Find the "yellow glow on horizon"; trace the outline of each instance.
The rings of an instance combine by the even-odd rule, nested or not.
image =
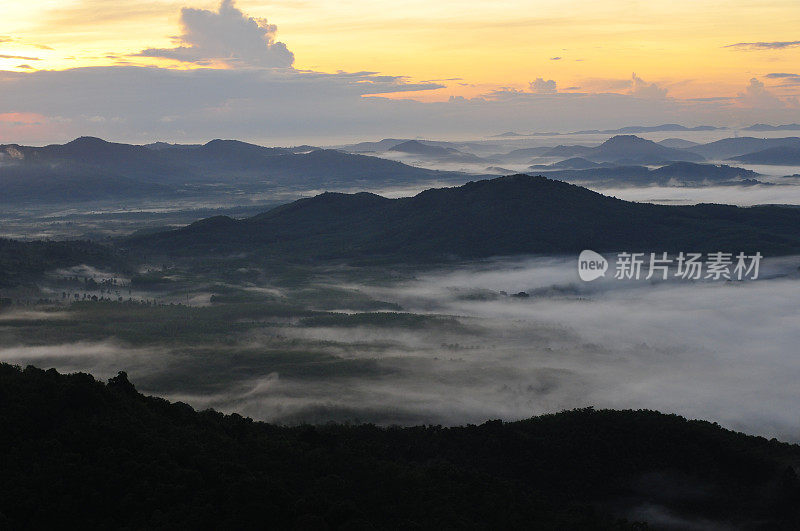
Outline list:
[[[448,88],[413,97],[421,99],[445,99],[451,95],[474,96],[501,87],[526,88],[529,81],[539,77],[556,80],[561,91],[570,86],[593,92],[622,90],[602,86],[605,80],[628,80],[632,72],[669,90],[669,95],[682,98],[736,95],[752,77],[774,72],[800,73],[800,46],[773,50],[746,50],[724,47],[737,42],[800,41],[800,4],[795,0],[671,0],[612,0],[608,1],[566,0],[557,3],[538,0],[498,0],[494,2],[399,0],[279,1],[241,0],[235,5],[249,16],[266,18],[278,26],[278,39],[296,54],[296,67],[328,72],[369,70],[389,75],[404,75],[414,82],[460,78],[443,82]],[[216,10],[218,1],[128,0],[12,0],[4,5],[0,36],[12,39],[0,44],[0,55],[39,58],[35,61],[0,57],[0,69],[26,71],[17,66],[25,64],[35,69],[58,69],[119,64],[148,64],[176,68],[192,68],[191,64],[130,56],[147,47],[174,47],[172,36],[180,34],[180,10],[183,6]],[[785,88],[781,94],[790,94],[793,89]]]

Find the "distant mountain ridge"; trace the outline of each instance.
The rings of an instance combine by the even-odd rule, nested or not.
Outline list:
[[[639,250],[666,251],[692,250],[701,251],[727,250],[781,254],[800,252],[800,209],[776,207],[740,208],[726,205],[666,206],[622,201],[567,183],[524,174],[468,183],[459,187],[427,190],[413,197],[388,199],[369,193],[349,194],[328,193],[291,203],[247,219],[216,218],[171,231],[129,239],[123,244],[135,250],[176,255],[250,253],[256,255],[297,260],[342,259],[351,260],[429,261],[523,254],[556,254],[577,252],[587,247],[599,251]]]
[[[738,156],[745,155],[770,148],[782,146],[791,146],[800,147],[800,138],[796,137],[774,138],[737,137],[723,139],[705,144],[689,147],[686,150],[700,155],[710,160],[728,160]]]
[[[455,174],[410,166],[396,161],[310,146],[290,148],[265,147],[234,140],[213,140],[203,145],[151,144],[145,146],[109,142],[95,137],[81,137],[65,144],[34,147],[15,144],[0,145],[0,184],[6,191],[0,202],[33,201],[73,201],[105,199],[127,200],[148,197],[169,198],[185,186],[221,183],[232,186],[248,186],[263,189],[268,186],[306,187],[335,186],[350,187],[380,184],[404,184],[456,178]]]
[[[800,124],[794,123],[789,124],[778,125],[758,124],[754,124],[750,126],[744,128],[741,130],[750,131],[764,131],[762,132],[771,131],[800,131]]]
[[[617,135],[610,138],[598,146],[594,147],[579,145],[560,145],[543,152],[541,156],[550,157],[579,157],[597,163],[604,163],[611,162],[619,164],[662,164],[676,161],[695,162],[700,162],[704,160],[703,156],[688,150],[668,147],[634,135]]]
[[[800,165],[800,143],[796,146],[786,145],[773,147],[745,155],[739,156],[732,159],[738,162],[750,164],[781,165],[793,166]]]
[[[549,177],[579,184],[585,183],[622,186],[650,186],[654,185],[667,186],[745,185],[764,184],[758,181],[759,173],[751,170],[725,165],[703,164],[687,162],[676,162],[653,169],[640,165],[628,165],[622,166],[592,163],[583,159],[570,159],[546,166],[531,166],[531,170],[543,172]]]
[[[712,131],[725,129],[727,128],[704,125],[689,127],[678,124],[664,124],[655,126],[628,126],[616,129],[604,130],[590,130],[578,131],[570,134],[630,134],[654,132],[689,131]]]
[[[392,153],[399,153],[418,156],[424,158],[446,162],[450,161],[455,162],[481,162],[483,159],[475,155],[460,151],[454,148],[428,144],[420,142],[416,140],[411,140],[403,142],[388,149],[387,152]]]

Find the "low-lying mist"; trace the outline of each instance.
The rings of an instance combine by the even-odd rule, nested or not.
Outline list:
[[[696,281],[621,281],[608,277],[588,284],[578,280],[574,257],[494,260],[400,276],[401,280],[353,281],[352,270],[345,279],[329,272],[303,289],[344,289],[395,309],[369,313],[343,302],[335,311],[302,316],[231,321],[223,341],[182,344],[167,336],[136,345],[111,336],[57,343],[58,334],[45,345],[22,345],[4,339],[0,359],[8,362],[91,372],[104,379],[126,369],[139,390],[186,402],[197,408],[211,407],[277,422],[367,421],[388,424],[442,423],[452,424],[475,423],[494,418],[515,419],[577,407],[620,408],[650,408],[713,421],[746,432],[800,441],[796,404],[800,403],[800,359],[796,356],[800,337],[798,257],[764,260],[759,279],[739,282]],[[29,311],[19,313],[18,319],[40,319]],[[4,328],[15,315],[6,313],[0,327]],[[247,293],[272,293],[268,285]],[[281,290],[283,300],[292,300],[292,291]]]

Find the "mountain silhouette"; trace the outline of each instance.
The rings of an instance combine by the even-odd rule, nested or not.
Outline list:
[[[773,206],[748,208],[721,205],[667,206],[628,202],[602,195],[585,188],[539,176],[516,175],[468,183],[458,187],[427,190],[413,197],[390,199],[367,193],[350,194],[328,193],[290,203],[251,218],[241,220],[219,217],[175,230],[131,238],[122,244],[134,250],[175,255],[242,253],[293,260],[342,259],[352,260],[431,261],[504,255],[574,253],[586,248],[602,251],[691,251],[710,252],[719,250],[785,254],[800,251],[800,209]]]
[[[750,164],[781,165],[793,166],[800,165],[800,143],[796,146],[778,146],[736,157],[732,159],[738,162]]]
[[[606,186],[649,186],[653,185],[670,186],[745,185],[759,184],[758,178],[760,174],[751,170],[725,165],[703,164],[687,162],[675,162],[653,169],[642,165],[620,166],[608,164],[591,166],[592,163],[581,165],[580,161],[574,162],[575,158],[546,166],[532,166],[530,170],[543,171],[548,177],[575,183],[602,184]]]
[[[456,174],[413,167],[400,162],[308,146],[293,148],[273,148],[232,140],[214,140],[202,145],[150,144],[146,146],[115,143],[92,137],[81,137],[65,144],[34,147],[14,144],[0,145],[0,161],[3,165],[0,183],[7,185],[8,192],[0,202],[29,201],[48,202],[52,200],[137,199],[145,197],[170,197],[187,185],[209,183],[263,188],[271,186],[307,187],[328,186],[358,186],[380,184],[405,184],[460,177]],[[64,191],[60,196],[55,190]]]
[[[789,146],[800,147],[800,138],[796,137],[776,138],[767,138],[739,137],[737,138],[728,138],[717,141],[688,148],[687,150],[701,155],[711,160],[726,160],[735,157],[775,147],[784,146]]]
[[[493,420],[478,425],[387,427],[364,424],[280,426],[208,410],[198,412],[186,404],[140,394],[124,371],[103,383],[84,373],[61,374],[54,369],[22,368],[0,363],[0,451],[5,457],[0,492],[0,526],[4,529],[263,529],[428,529],[433,528],[642,530],[651,528],[622,519],[638,509],[637,520],[652,519],[656,530],[665,520],[673,528],[795,529],[800,515],[800,483],[793,468],[800,459],[800,446],[726,430],[716,424],[648,411],[579,409],[512,422]]]
[[[649,140],[632,135],[618,135],[609,139],[599,146],[584,154],[584,157],[595,162],[620,162],[644,164],[653,164],[677,161],[698,162],[704,160],[702,156],[694,153],[661,145]]]

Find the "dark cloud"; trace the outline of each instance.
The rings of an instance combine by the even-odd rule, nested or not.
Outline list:
[[[777,79],[782,81],[777,87],[795,87],[800,85],[800,74],[786,73],[770,73],[763,77],[770,79]]]
[[[550,60],[555,61],[563,59],[559,56],[555,56],[557,57],[551,57]]]
[[[19,64],[21,65],[17,65],[16,68],[23,69],[33,69],[33,67],[27,64]]]
[[[136,56],[165,58],[205,65],[218,61],[227,63],[233,66],[249,66],[290,68],[294,62],[294,55],[288,49],[284,43],[276,41],[277,26],[268,23],[266,19],[259,19],[247,16],[234,6],[233,0],[222,0],[218,12],[184,7],[181,12],[181,22],[183,33],[177,39],[180,43],[178,47],[165,49],[151,48],[142,51]]]
[[[800,78],[800,74],[786,73],[770,73],[763,77],[765,77],[770,79],[793,78]]]
[[[783,49],[793,47],[800,46],[800,39],[795,41],[785,41],[763,42],[743,42],[727,45],[724,47],[728,48],[751,49]]]

